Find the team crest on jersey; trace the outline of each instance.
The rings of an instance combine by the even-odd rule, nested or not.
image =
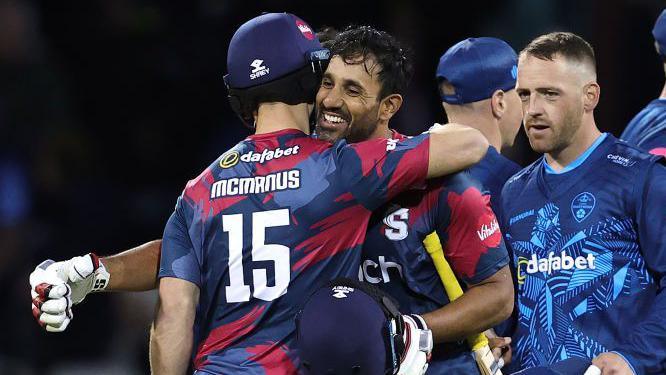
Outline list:
[[[383,220],[385,226],[384,233],[386,237],[390,240],[395,241],[400,241],[405,239],[408,235],[409,209],[407,208],[398,208],[398,209],[388,214]]]
[[[584,192],[577,195],[573,200],[571,204],[571,210],[574,217],[576,221],[580,223],[588,217],[593,210],[595,206],[596,202],[594,195],[588,192]]]
[[[353,292],[354,288],[349,287],[345,286],[334,286],[332,289],[333,293],[332,296],[339,299],[346,298],[348,293]]]

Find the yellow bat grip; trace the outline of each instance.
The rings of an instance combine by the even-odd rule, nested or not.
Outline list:
[[[463,291],[449,264],[445,258],[442,246],[436,231],[426,236],[423,242],[427,251],[431,257],[445,289],[450,301],[453,301],[463,295]],[[477,350],[489,344],[486,336],[482,333],[477,334],[468,336],[466,340],[473,351]]]

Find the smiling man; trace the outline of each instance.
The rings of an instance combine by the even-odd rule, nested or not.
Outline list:
[[[666,204],[666,169],[663,158],[648,154],[598,130],[593,114],[599,100],[600,88],[597,82],[594,52],[588,43],[575,34],[558,32],[539,36],[520,53],[516,90],[523,103],[524,126],[532,148],[544,156],[511,178],[502,190],[501,201],[505,234],[517,268],[518,292],[518,325],[513,337],[515,347],[513,367],[526,368],[545,366],[571,358],[591,359],[605,374],[663,373],[666,356],[666,259],[666,216],[663,211]]]
[[[433,230],[439,230],[443,239],[453,235],[446,253],[459,276],[470,285],[470,292],[444,310],[439,309],[444,303],[428,305],[428,309],[410,310],[404,312],[424,313],[423,317],[433,332],[437,342],[451,342],[489,327],[506,318],[511,311],[513,291],[507,264],[508,258],[499,230],[491,230],[480,237],[476,232],[485,228],[496,228],[496,220],[481,187],[463,173],[430,183],[427,191],[410,192],[379,208],[372,218],[368,232],[390,238],[394,246],[389,249],[379,248],[374,252],[388,250],[401,259],[400,263],[374,265],[365,262],[365,271],[370,277],[386,275],[386,282],[392,273],[386,268],[403,269],[406,277],[410,278],[412,263],[418,257],[427,261],[419,267],[431,267],[418,275],[428,279],[417,284],[412,278],[401,281],[419,287],[436,289],[438,298],[445,296],[436,272],[422,246],[422,239]],[[318,138],[333,142],[345,138],[352,141],[373,140],[386,142],[389,149],[408,138],[389,129],[389,121],[402,105],[402,96],[412,74],[411,59],[388,33],[368,27],[356,27],[342,33],[329,45],[333,55],[316,97]],[[131,267],[132,261],[130,257],[110,258],[112,267],[107,266],[113,283],[116,271],[122,275],[122,284],[113,284],[114,288],[139,288],[131,283],[132,278],[148,287],[152,285],[149,276],[154,267],[150,256],[145,255],[145,269],[135,271],[141,275],[124,275],[120,263]],[[449,352],[441,349],[431,367],[437,372],[437,366],[445,363],[443,359],[454,357],[458,358],[459,373],[467,374],[478,370],[467,348]],[[74,287],[82,284],[91,285],[100,272],[99,268],[85,280],[71,283]],[[147,248],[128,253],[134,257],[154,251],[160,244],[154,243]],[[386,188],[378,185],[369,188],[392,192],[395,187],[389,184]],[[367,254],[376,243],[369,241],[364,246],[362,253]],[[90,257],[81,257],[70,263],[87,261]],[[359,264],[354,264],[348,271],[356,273]],[[375,168],[371,164],[364,164],[371,173]],[[457,142],[452,136],[450,142]]]
[[[510,314],[513,300],[513,291],[506,252],[497,222],[489,204],[490,196],[466,171],[431,183],[425,193],[412,191],[402,194],[375,213],[367,236],[359,278],[383,289],[397,299],[404,313],[422,314],[436,341],[429,373],[472,374],[480,372],[467,344],[457,342],[471,334],[480,332],[494,325]],[[385,139],[402,140],[404,136],[389,128],[389,121],[402,105],[404,93],[412,74],[411,59],[404,49],[387,33],[368,27],[356,27],[343,32],[330,43],[332,58],[317,95],[317,116],[316,133],[322,138],[333,140],[343,137],[350,139]],[[443,242],[444,254],[458,277],[469,289],[460,299],[450,303],[432,260],[423,245],[424,238],[435,230]],[[514,61],[499,69],[502,75],[510,75],[515,65],[515,51]],[[519,125],[519,115],[513,119],[514,131]],[[517,96],[513,112],[520,112]],[[494,83],[488,83],[488,89],[494,92]]]

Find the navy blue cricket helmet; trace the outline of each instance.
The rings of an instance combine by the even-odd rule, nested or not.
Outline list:
[[[297,339],[302,366],[306,374],[328,374],[381,375],[397,373],[404,350],[403,333],[404,322],[395,301],[378,288],[352,279],[339,278],[332,281],[312,294],[297,317]]]
[[[252,19],[240,26],[233,36],[228,47],[227,64],[228,74],[223,77],[228,90],[230,103],[233,109],[245,123],[251,123],[253,113],[261,102],[281,102],[292,105],[303,103],[312,103],[329,59],[329,51],[322,47],[312,28],[297,16],[287,13],[266,13]]]

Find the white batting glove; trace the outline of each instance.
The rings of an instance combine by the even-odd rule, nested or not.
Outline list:
[[[65,330],[73,317],[72,305],[80,303],[89,293],[103,290],[108,284],[110,275],[94,253],[90,253],[83,256],[78,256],[66,261],[56,262],[52,260],[46,260],[36,267],[30,276],[30,281],[32,301],[32,311],[33,315],[40,325],[50,332],[61,332]]]
[[[423,375],[426,371],[430,360],[433,347],[433,339],[431,330],[427,328],[425,321],[418,315],[413,314],[411,315],[403,315],[403,319],[405,324],[405,331],[403,335],[403,339],[405,343],[405,351],[398,371],[398,375]]]

